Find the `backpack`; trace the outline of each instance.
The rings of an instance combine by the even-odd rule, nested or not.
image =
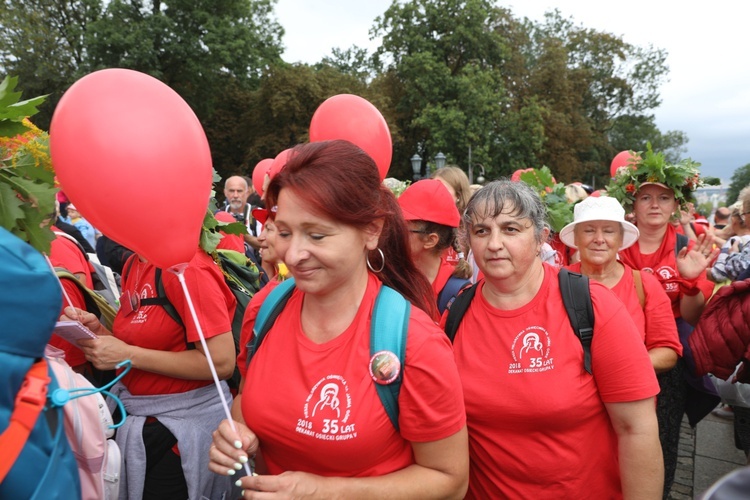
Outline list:
[[[89,255],[75,238],[62,232],[55,231],[56,235],[64,237],[75,243],[93,269],[91,276],[93,284],[93,289],[89,289],[79,278],[63,268],[57,267],[55,271],[59,278],[71,279],[82,290],[86,305],[86,310],[95,314],[106,327],[111,330],[113,321],[119,306],[120,291],[119,276],[108,267],[101,265],[95,255]]]
[[[84,393],[81,397],[64,401],[69,396],[51,391],[53,402],[62,403],[64,411],[64,429],[76,459],[81,485],[81,500],[118,500],[120,472],[122,462],[120,450],[113,438],[112,416],[102,396],[83,375],[74,372],[64,359],[64,352],[48,344],[45,351],[45,356],[62,389],[73,395]]]
[[[51,405],[49,395],[59,386],[56,377],[43,356],[44,348],[50,337],[62,303],[60,286],[41,254],[6,230],[0,227],[0,317],[3,323],[0,333],[0,448],[0,498],[24,499],[67,499],[80,497],[80,485],[74,457],[64,431],[62,409]]]
[[[33,364],[26,374],[15,398],[15,405],[10,407],[11,412],[7,415],[0,415],[0,428],[5,427],[0,437],[0,498],[56,498],[63,499],[80,497],[80,484],[76,469],[76,462],[65,433],[62,409],[49,405],[49,395],[59,388],[57,378],[44,358]],[[18,374],[20,363],[3,359],[4,370]],[[0,401],[4,407],[7,401]]]
[[[574,331],[582,344],[584,355],[584,369],[591,375],[591,346],[594,330],[594,315],[590,292],[588,277],[565,269],[561,268],[558,275],[560,290],[569,320]],[[461,292],[449,307],[445,325],[445,331],[452,344],[460,323],[470,304],[478,287],[477,283]]]
[[[221,270],[225,281],[235,297],[237,304],[232,321],[232,331],[235,347],[235,353],[239,355],[239,344],[244,313],[251,298],[260,288],[260,273],[257,267],[250,259],[238,252],[232,250],[220,249],[210,255]],[[169,316],[184,328],[184,323],[179,314],[166,295],[162,279],[162,269],[156,268],[155,273],[156,297],[141,300],[141,305],[159,305],[163,307]],[[235,367],[233,375],[227,382],[232,389],[238,389],[240,378],[239,370]],[[124,274],[129,272],[132,265],[132,259],[127,265]],[[185,339],[190,349],[194,346],[188,343]]]
[[[444,287],[439,293],[437,298],[437,302],[439,313],[442,314],[459,293],[462,290],[471,284],[471,281],[453,276],[451,276]]]
[[[411,309],[411,303],[395,290],[383,284],[375,301],[372,317],[370,336],[370,354],[373,360],[378,353],[385,351],[396,355],[402,368],[404,365],[409,321]],[[247,345],[247,366],[250,362],[294,291],[295,280],[291,278],[280,283],[265,299],[257,315],[253,329],[253,338]],[[382,404],[394,428],[399,431],[398,417],[399,413],[398,399],[403,378],[403,367],[395,379],[386,384],[376,383],[375,386]]]
[[[55,267],[54,270],[59,279],[70,279],[82,291],[87,311],[95,314],[107,329],[111,330],[113,322],[120,304],[113,305],[111,302],[112,295],[108,295],[97,289],[97,280],[95,280],[95,289],[90,289],[75,275],[66,269],[61,267]],[[92,273],[92,278],[94,277],[94,273]]]

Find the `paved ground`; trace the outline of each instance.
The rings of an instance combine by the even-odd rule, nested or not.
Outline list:
[[[733,421],[709,415],[692,430],[687,423],[687,418],[683,419],[680,443],[678,465],[673,486],[669,498],[671,500],[688,500],[696,498],[722,476],[746,464],[745,454],[734,446],[733,427]]]

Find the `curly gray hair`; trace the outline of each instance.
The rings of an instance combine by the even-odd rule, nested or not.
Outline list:
[[[529,186],[523,182],[513,182],[506,178],[491,182],[480,189],[473,195],[466,208],[463,215],[463,226],[466,230],[461,237],[468,246],[469,235],[474,221],[494,218],[503,213],[509,214],[519,218],[526,218],[532,222],[536,239],[541,244],[544,240],[544,230],[550,228],[547,218],[546,208],[539,195]]]

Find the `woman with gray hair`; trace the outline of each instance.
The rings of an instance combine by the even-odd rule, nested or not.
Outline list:
[[[490,183],[475,194],[464,212],[468,243],[484,276],[471,290],[475,292],[455,332],[454,351],[464,391],[470,446],[470,482],[467,498],[660,498],[662,489],[663,471],[654,402],[658,389],[655,374],[637,329],[621,302],[603,284],[590,282],[590,292],[595,322],[591,354],[591,374],[585,370],[583,346],[570,324],[558,280],[558,270],[540,260],[540,250],[549,235],[545,208],[537,193],[524,183],[503,180]],[[443,320],[452,322],[450,311]]]

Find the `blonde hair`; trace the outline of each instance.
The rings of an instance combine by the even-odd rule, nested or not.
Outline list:
[[[742,206],[740,210],[745,213],[750,212],[750,184],[742,189],[739,193],[738,198],[738,202],[741,202]]]
[[[569,184],[565,186],[566,200],[570,203],[575,203],[584,199],[588,197],[588,193],[579,185],[575,184]]]
[[[467,176],[462,169],[456,166],[446,166],[435,171],[432,175],[433,179],[441,179],[450,185],[455,191],[457,199],[457,206],[459,213],[463,213],[472,194]]]

